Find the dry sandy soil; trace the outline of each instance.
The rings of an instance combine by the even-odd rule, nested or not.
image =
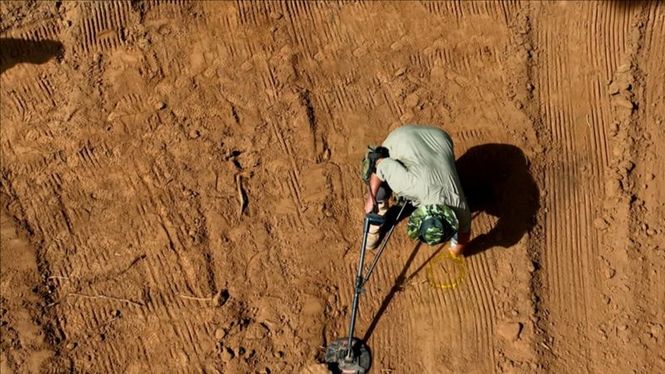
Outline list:
[[[466,276],[457,288],[439,289],[429,283],[457,271],[449,262],[431,261],[437,250],[409,240],[401,223],[362,298],[357,335],[366,338],[374,353],[374,373],[445,373],[452,372],[665,373],[665,159],[660,152],[665,146],[665,4],[656,2],[350,2],[4,2],[0,3],[1,193],[0,372],[65,372],[153,372],[266,373],[321,372],[322,346],[345,334],[361,232],[364,187],[357,170],[367,144],[380,142],[389,131],[405,123],[427,123],[448,130],[455,142],[460,173],[475,212]]]

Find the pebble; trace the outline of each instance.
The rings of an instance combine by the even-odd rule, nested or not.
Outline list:
[[[621,65],[617,68],[617,72],[621,73],[629,71],[631,67],[631,64],[629,63]]]
[[[609,268],[605,270],[605,275],[607,279],[612,279],[615,275],[616,274],[616,270],[612,268]]]
[[[406,69],[405,67],[401,67],[394,73],[394,77],[395,75],[396,77],[404,75],[406,71]]]
[[[400,50],[403,46],[403,43],[400,41],[396,41],[390,45],[391,50],[396,51]]]
[[[635,106],[633,102],[624,97],[618,97],[614,100],[613,104],[616,106],[628,109],[634,109]]]
[[[413,107],[417,105],[419,100],[419,98],[417,94],[413,93],[406,97],[404,101],[406,106],[411,107]]]
[[[624,148],[620,146],[616,145],[618,146],[613,147],[612,152],[613,155],[617,157],[623,156],[622,155],[624,151]]]
[[[250,60],[246,61],[241,65],[241,70],[245,72],[246,72],[250,71],[253,67],[253,66]]]
[[[215,331],[215,335],[214,335],[216,340],[220,340],[224,338],[226,336],[226,332],[224,329],[220,328]]]
[[[156,103],[154,107],[156,111],[157,110],[161,110],[165,108],[166,108],[166,103],[162,102],[164,101],[160,101]]]
[[[604,218],[600,217],[597,217],[593,222],[594,227],[599,230],[604,230],[608,227],[608,223],[607,222]]]
[[[516,322],[505,322],[498,325],[497,330],[498,335],[509,341],[514,341],[518,340],[523,327],[522,323]]]
[[[624,160],[626,161],[621,162],[620,167],[627,172],[629,172],[633,170],[635,166],[635,165],[632,161],[628,160]]]
[[[189,131],[189,134],[188,134],[191,139],[195,139],[199,137],[200,137],[200,133],[198,129],[193,129]]]
[[[400,121],[404,122],[402,123],[410,121],[413,117],[413,113],[411,112],[407,112],[400,116]]]
[[[611,82],[608,88],[609,95],[615,95],[619,93],[620,91],[618,84],[615,82]]]
[[[223,348],[221,354],[221,358],[222,362],[226,363],[232,360],[235,356],[232,350],[228,348]]]
[[[610,130],[613,135],[615,135],[619,130],[619,123],[617,122],[612,122],[614,123],[610,124]]]
[[[268,335],[269,331],[268,330],[264,325],[255,323],[248,327],[248,332],[247,330],[246,337],[249,339],[254,340],[261,339]]]
[[[605,182],[605,193],[607,197],[611,197],[616,196],[621,188],[619,181],[615,179],[612,179]]]

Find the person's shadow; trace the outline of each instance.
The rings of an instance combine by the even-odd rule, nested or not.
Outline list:
[[[534,227],[536,220],[536,214],[540,208],[539,199],[539,189],[530,172],[528,160],[517,146],[506,144],[484,144],[471,148],[455,162],[462,186],[472,213],[483,212],[499,218],[493,228],[487,233],[476,236],[472,233],[472,239],[465,249],[464,256],[471,256],[492,247],[498,246],[506,248],[515,244],[530,230]]]
[[[48,40],[35,41],[11,38],[0,38],[0,75],[18,63],[23,63],[42,64],[54,57],[61,57],[63,53],[63,45],[60,41]]]

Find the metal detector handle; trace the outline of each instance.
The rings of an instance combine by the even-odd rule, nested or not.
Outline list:
[[[390,238],[396,226],[400,219],[405,208],[407,204],[406,202],[403,202],[400,210],[394,222],[386,236],[382,242],[366,274],[363,278],[363,282],[361,287],[368,281],[378,262],[380,257],[384,250],[388,241]],[[381,218],[385,221],[385,220],[382,216]]]
[[[353,337],[355,326],[359,296],[362,291],[362,287],[365,282],[363,277],[364,263],[366,251],[367,238],[370,224],[382,224],[385,219],[380,215],[373,213],[367,213],[364,220],[363,237],[359,261],[354,286],[354,294],[351,312],[351,318],[348,337],[348,351],[345,360],[351,362],[353,358]]]

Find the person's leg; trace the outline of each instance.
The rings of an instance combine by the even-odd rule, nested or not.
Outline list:
[[[377,203],[386,202],[388,201],[392,194],[392,190],[390,188],[387,184],[388,183],[382,182],[377,191],[376,198]]]
[[[392,192],[389,186],[384,182],[380,186],[377,192],[376,197],[377,206],[379,215],[384,216],[388,210],[389,206],[388,201],[391,196]],[[367,243],[366,247],[369,249],[375,249],[379,245],[381,237],[381,226],[375,225],[370,225],[368,234],[367,239]]]

